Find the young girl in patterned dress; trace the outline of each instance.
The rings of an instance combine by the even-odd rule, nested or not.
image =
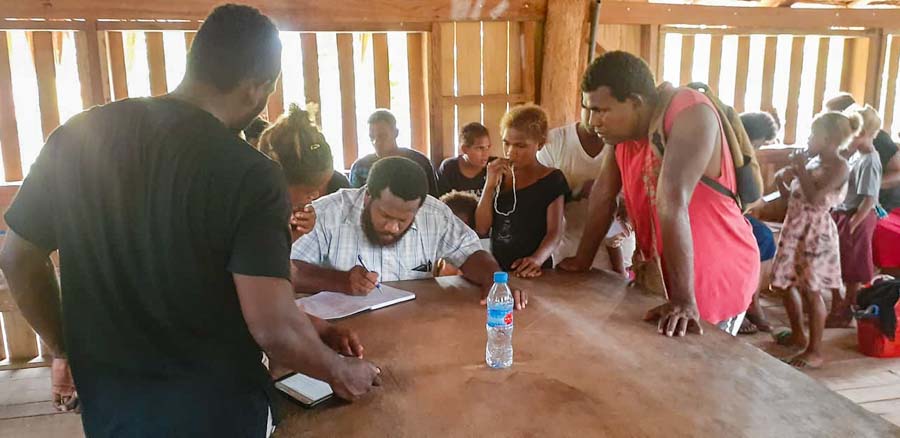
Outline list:
[[[796,368],[816,368],[822,366],[821,343],[827,310],[822,295],[842,286],[838,230],[828,211],[842,200],[849,173],[848,163],[839,153],[858,132],[861,125],[860,115],[854,113],[849,116],[836,112],[828,112],[817,116],[813,122],[806,153],[793,155],[791,165],[779,172],[775,180],[783,197],[788,198],[788,209],[782,230],[777,254],[773,266],[772,288],[782,296],[790,319],[791,330],[778,333],[776,338],[780,344],[806,349],[801,354],[785,360]],[[802,304],[809,306],[809,341],[804,334],[802,320]],[[815,158],[808,163],[806,158]]]

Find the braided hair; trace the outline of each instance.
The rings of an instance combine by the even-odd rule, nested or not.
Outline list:
[[[287,113],[280,116],[278,120],[263,132],[260,137],[259,146],[260,150],[281,165],[289,185],[315,186],[322,177],[324,172],[333,172],[333,158],[330,147],[319,129],[314,122],[315,107],[304,110],[295,104],[291,104]]]

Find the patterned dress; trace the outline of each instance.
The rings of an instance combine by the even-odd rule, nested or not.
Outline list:
[[[794,179],[791,185],[791,194],[774,264],[772,286],[782,289],[795,288],[817,291],[837,289],[842,286],[838,231],[836,225],[829,212],[831,208],[840,203],[844,196],[846,184],[841,188],[827,194],[821,204],[813,204],[809,202],[803,192],[798,179]],[[824,167],[818,166],[810,172],[817,179],[826,171]]]

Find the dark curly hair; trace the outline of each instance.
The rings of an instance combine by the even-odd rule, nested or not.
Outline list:
[[[297,104],[291,104],[287,113],[280,116],[278,120],[268,128],[260,135],[258,147],[261,151],[280,164],[289,184],[311,186],[317,183],[317,179],[326,171],[333,172],[333,158],[331,150],[323,135],[314,122],[314,110],[301,110]]]
[[[489,136],[489,131],[485,126],[477,122],[472,122],[465,125],[461,130],[459,137],[459,142],[461,146],[472,146],[476,140],[482,137]]]
[[[774,118],[769,113],[763,112],[748,112],[740,114],[740,119],[751,142],[759,140],[768,141],[774,140],[777,134],[778,126]]]
[[[372,199],[378,199],[385,188],[389,188],[391,193],[405,201],[420,200],[420,205],[424,202],[428,192],[428,181],[425,173],[419,165],[407,158],[394,156],[378,160],[371,168],[367,181],[367,192]]]
[[[657,94],[654,76],[649,67],[641,58],[623,51],[610,51],[593,60],[583,75],[581,86],[581,92],[591,92],[605,86],[609,88],[612,96],[621,102],[636,94],[652,100],[656,98]]]

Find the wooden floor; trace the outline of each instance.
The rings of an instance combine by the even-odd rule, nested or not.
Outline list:
[[[900,359],[877,359],[864,356],[856,350],[856,329],[830,329],[825,332],[825,351],[827,362],[823,368],[806,372],[831,389],[895,424],[900,425]],[[78,414],[63,414],[55,413],[50,403],[49,367],[11,371],[0,371],[0,438],[61,437],[83,437]],[[761,334],[738,337],[774,355],[781,357],[788,354],[788,350],[774,344],[768,334]],[[787,318],[783,307],[776,301],[764,298],[763,303],[770,319],[777,326],[787,326]]]

